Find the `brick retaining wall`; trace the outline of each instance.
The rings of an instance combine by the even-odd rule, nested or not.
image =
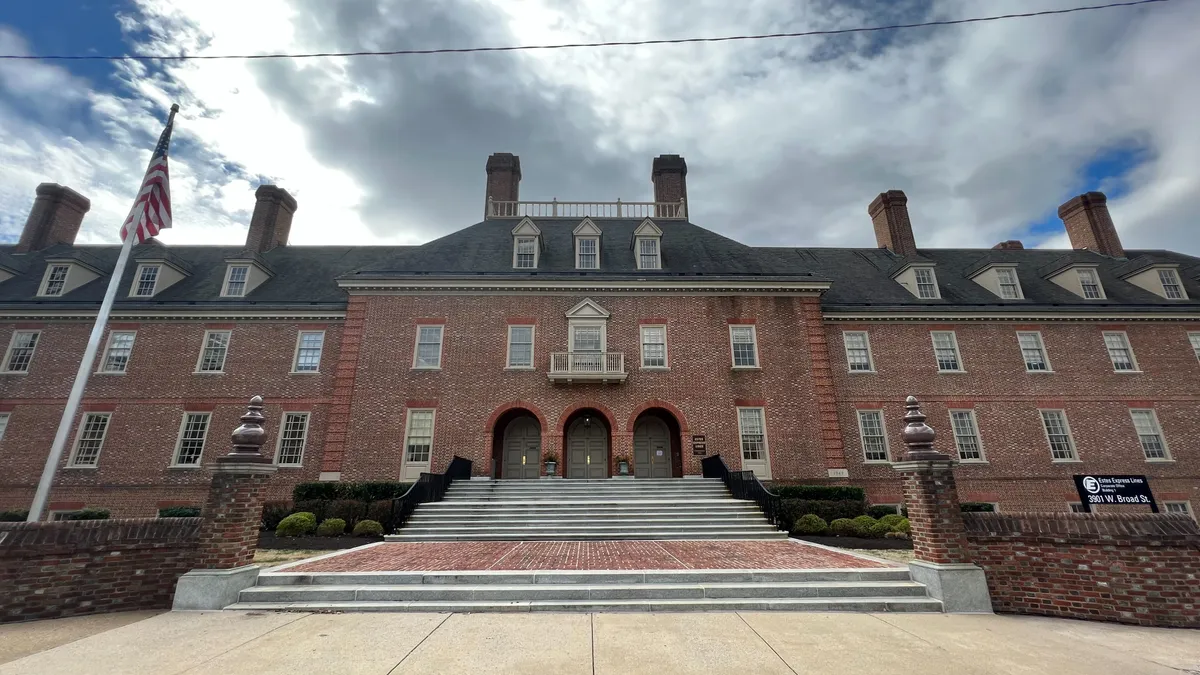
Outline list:
[[[0,523],[0,623],[126,610],[170,608],[177,579],[193,567],[196,560],[201,518],[172,518],[23,523]]]
[[[999,612],[1044,615],[1145,625],[1200,628],[1200,530],[1194,520],[1182,514],[982,513],[963,513],[971,556],[985,571],[994,609]]]

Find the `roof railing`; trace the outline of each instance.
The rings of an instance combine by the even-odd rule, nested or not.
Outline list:
[[[613,202],[565,202],[556,200],[546,201],[499,201],[488,198],[486,218],[557,218],[634,219],[648,218],[661,219],[687,219],[687,212],[685,200],[681,199],[677,202],[624,202],[620,200]]]

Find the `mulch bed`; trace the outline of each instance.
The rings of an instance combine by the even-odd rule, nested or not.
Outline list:
[[[367,537],[343,536],[337,537],[302,536],[298,537],[277,537],[273,531],[261,531],[258,542],[258,549],[263,550],[338,550],[352,548],[375,542],[383,541],[383,536]]]
[[[912,550],[912,541],[901,539],[844,537],[799,535],[792,535],[793,538],[814,543],[841,548],[852,549],[877,550]]]

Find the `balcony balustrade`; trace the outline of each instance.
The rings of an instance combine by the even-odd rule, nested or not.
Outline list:
[[[559,352],[551,354],[549,379],[553,381],[566,382],[587,382],[618,383],[625,381],[627,374],[625,370],[623,352]]]

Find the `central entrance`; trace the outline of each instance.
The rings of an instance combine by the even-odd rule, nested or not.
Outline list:
[[[634,473],[636,478],[672,478],[672,447],[670,434],[666,423],[656,416],[643,416],[635,423],[633,442],[634,458]]]
[[[604,479],[609,477],[608,457],[609,433],[607,426],[599,415],[585,412],[569,424],[566,433],[566,478],[575,479]]]
[[[540,427],[538,421],[532,417],[525,416],[514,419],[505,428],[503,440],[503,468],[501,476],[506,479],[539,479],[541,463],[541,446]]]

